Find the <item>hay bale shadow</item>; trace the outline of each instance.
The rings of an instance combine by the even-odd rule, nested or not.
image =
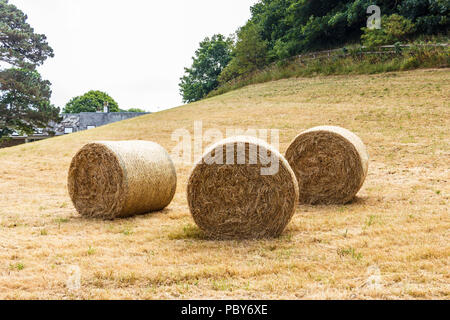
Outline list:
[[[272,238],[270,237],[266,238],[248,239],[220,239],[210,236],[200,229],[197,225],[193,224],[188,224],[175,231],[171,232],[167,237],[171,240],[183,240],[206,241],[210,241],[224,243],[235,243],[256,242],[273,241],[290,242],[295,232],[289,229],[285,230],[281,236]]]
[[[171,232],[168,236],[170,240],[204,240],[202,241],[209,240],[213,240],[207,236],[198,226],[191,224],[186,224],[188,225],[184,225],[181,229]]]

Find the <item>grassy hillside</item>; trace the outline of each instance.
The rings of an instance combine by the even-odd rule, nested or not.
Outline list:
[[[290,58],[238,77],[226,83],[224,83],[216,89],[207,95],[210,97],[225,93],[248,85],[261,83],[294,77],[310,77],[320,75],[324,76],[333,75],[352,75],[371,74],[429,68],[448,68],[450,65],[450,48],[439,44],[436,46],[433,44],[424,45],[419,43],[412,43],[411,47],[385,48],[376,49],[364,48],[358,45],[351,45],[346,48],[328,53],[324,52],[313,54]],[[444,39],[443,43],[448,43],[448,39]]]
[[[140,299],[173,298],[450,298],[450,217],[448,212],[450,189],[450,98],[450,69],[431,69],[376,75],[337,76],[282,80],[247,87],[193,104],[92,130],[31,144],[0,150],[0,298],[136,298]],[[199,239],[184,196],[190,166],[177,165],[178,189],[173,202],[165,211],[124,220],[106,221],[82,219],[75,211],[66,191],[67,171],[71,158],[83,144],[96,140],[144,139],[158,142],[171,151],[175,144],[170,133],[179,128],[193,129],[193,120],[203,120],[205,128],[275,128],[280,129],[280,148],[283,153],[296,134],[309,127],[325,124],[340,125],[356,132],[367,143],[371,158],[368,178],[356,202],[345,206],[301,206],[283,236],[275,240],[235,242],[215,242]],[[78,265],[82,272],[82,290],[70,293],[65,286],[70,265]]]

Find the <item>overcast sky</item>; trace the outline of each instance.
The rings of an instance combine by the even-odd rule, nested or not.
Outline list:
[[[9,0],[28,15],[28,21],[36,32],[45,34],[55,53],[55,57],[46,61],[39,69],[44,78],[52,82],[52,101],[56,106],[63,107],[71,98],[93,89],[107,92],[117,101],[122,109],[140,108],[150,111],[156,111],[181,105],[178,83],[186,66],[191,66],[191,59],[201,40],[216,33],[228,35],[234,32],[250,18],[250,7],[257,0],[177,0],[167,1],[131,0]]]

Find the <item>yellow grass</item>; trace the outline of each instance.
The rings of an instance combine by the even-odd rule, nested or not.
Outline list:
[[[363,76],[340,76],[282,80],[248,87],[184,107],[80,133],[7,149],[0,149],[0,298],[23,299],[105,299],[122,298],[145,299],[187,298],[354,299],[411,299],[450,298],[450,217],[449,212],[450,164],[450,69],[441,69]],[[174,201],[165,211],[129,219],[113,221],[87,220],[80,217],[73,208],[66,189],[67,170],[72,157],[83,144],[95,140],[143,139],[156,141],[171,151],[177,142],[171,140],[171,131],[183,127],[192,131],[193,120],[203,120],[205,128],[280,128],[280,151],[284,152],[292,138],[301,131],[314,126],[328,124],[343,126],[357,133],[367,143],[371,158],[369,176],[356,202],[345,206],[300,206],[283,236],[276,240],[233,242],[203,241],[188,211],[185,194],[190,166],[177,166],[179,185]],[[80,266],[83,284],[79,291],[69,291],[66,285],[71,266]]]

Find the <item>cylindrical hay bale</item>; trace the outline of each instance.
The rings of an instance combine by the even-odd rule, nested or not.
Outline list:
[[[263,141],[255,138],[242,136],[226,139],[210,147],[193,169],[188,182],[187,195],[189,207],[195,222],[206,234],[210,238],[222,240],[239,239],[256,239],[277,237],[281,234],[291,219],[298,203],[298,186],[294,173],[285,159],[276,149]]]
[[[289,147],[286,153],[286,158],[297,176],[300,192],[300,204],[345,204],[353,199],[361,188],[367,175],[369,158],[366,147],[360,138],[350,131],[340,127],[328,126],[320,126],[306,131],[296,137]]]
[[[165,149],[156,143],[145,141],[124,141],[114,142],[96,142],[85,145],[74,157],[70,166],[68,180],[68,190],[75,207],[82,216],[88,217],[109,219],[129,217],[135,215],[142,214],[163,209],[171,202],[175,194],[177,181],[175,167],[169,155]]]

